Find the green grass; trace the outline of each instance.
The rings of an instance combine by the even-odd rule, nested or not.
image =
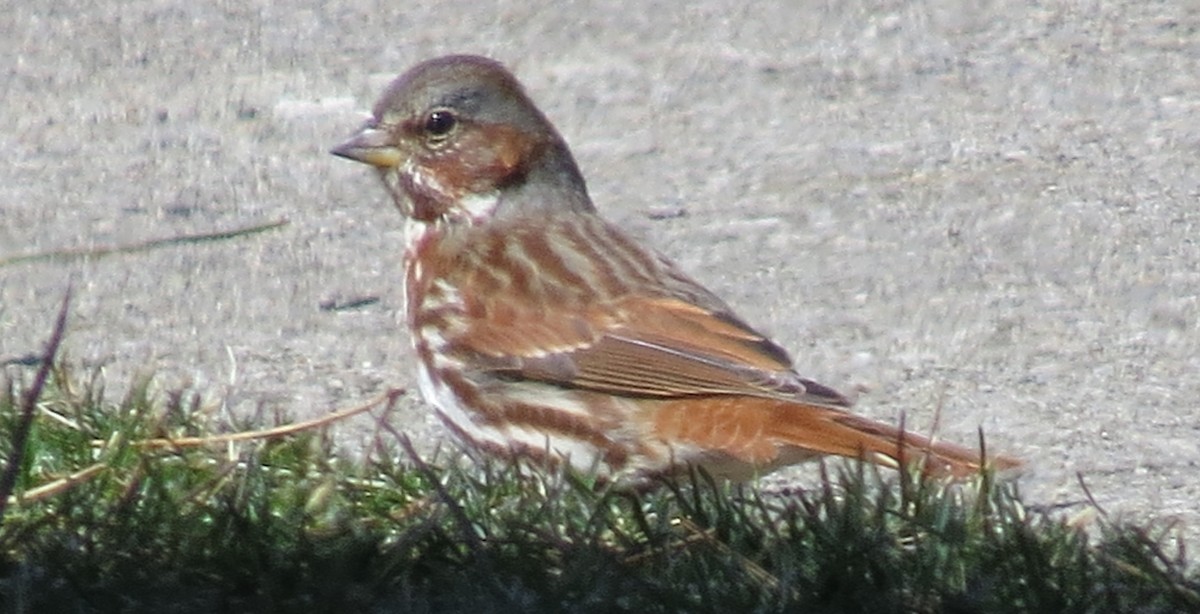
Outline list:
[[[193,391],[155,396],[148,380],[137,383],[120,399],[105,394],[97,378],[79,377],[58,366],[40,390],[31,377],[0,389],[0,454],[12,471],[14,488],[0,524],[0,612],[557,612],[1177,612],[1200,611],[1200,580],[1181,552],[1169,554],[1159,546],[1166,530],[1102,523],[1095,536],[1024,507],[1014,484],[994,484],[983,478],[957,485],[839,464],[811,488],[780,495],[714,482],[699,471],[639,493],[595,486],[587,477],[484,460],[457,462],[435,458],[427,464],[405,450],[405,441],[380,418],[380,432],[361,461],[339,456],[324,426],[263,438],[205,443],[189,439],[248,427],[218,423]],[[18,451],[15,446],[25,410],[31,407],[28,437]],[[187,445],[145,444],[166,437]],[[78,480],[58,481],[83,470]]]

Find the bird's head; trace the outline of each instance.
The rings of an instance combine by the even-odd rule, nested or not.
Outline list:
[[[408,217],[423,222],[476,223],[496,216],[550,213],[566,209],[593,210],[582,175],[562,138],[529,98],[516,78],[498,62],[480,56],[445,56],[418,64],[391,83],[375,106],[372,117],[352,137],[332,150],[332,154],[375,166],[399,209]]]

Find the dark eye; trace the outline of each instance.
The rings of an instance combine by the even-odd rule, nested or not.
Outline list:
[[[436,138],[446,137],[455,127],[457,123],[457,119],[453,112],[443,109],[431,111],[425,121],[424,129],[427,135]]]

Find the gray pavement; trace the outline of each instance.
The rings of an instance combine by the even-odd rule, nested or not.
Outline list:
[[[286,228],[253,237],[88,260],[0,266],[0,361],[39,351],[69,280],[77,291],[66,346],[72,364],[105,370],[109,390],[119,393],[136,373],[156,371],[163,389],[191,384],[219,409],[243,416],[264,408],[308,418],[412,382],[407,338],[398,325],[401,224],[368,171],[325,152],[354,129],[389,78],[421,59],[449,52],[485,53],[511,65],[574,148],[597,202],[609,217],[673,257],[794,353],[801,373],[858,396],[860,412],[926,429],[940,407],[940,433],[948,439],[972,443],[981,425],[991,446],[1028,460],[1022,486],[1032,504],[1082,501],[1077,473],[1108,512],[1136,519],[1180,520],[1195,552],[1200,524],[1200,6],[1183,2],[707,2],[677,10],[674,3],[444,2],[438,4],[362,2],[214,3],[159,1],[33,3],[5,0],[0,7],[0,49],[7,60],[0,111],[0,258],[55,249],[120,244],[288,219]],[[393,419],[430,446],[445,435],[414,398]],[[381,300],[351,311],[322,311],[321,303],[375,296]],[[369,419],[338,430],[350,449],[372,430]],[[29,368],[9,364],[6,374],[26,378]]]

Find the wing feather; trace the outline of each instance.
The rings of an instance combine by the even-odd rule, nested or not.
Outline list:
[[[479,361],[497,374],[510,379],[525,379],[628,396],[679,397],[720,394],[744,394],[801,400],[822,405],[847,406],[850,402],[833,390],[796,376],[784,351],[730,314],[709,312],[678,300],[626,297],[619,308],[605,309],[600,313],[569,314],[559,310],[496,322],[487,318],[472,320],[470,330],[461,337],[460,349],[487,360]]]
[[[850,403],[837,392],[796,375],[787,352],[734,315],[721,300],[685,275],[669,260],[641,247],[598,217],[578,215],[478,228],[440,245],[453,274],[446,277],[466,303],[458,315],[466,319],[446,348],[476,370],[509,379],[524,379],[621,395],[669,398],[709,395],[751,395],[795,400],[827,406],[846,406]],[[594,284],[587,292],[577,291],[580,282]],[[487,292],[469,291],[467,286],[486,288]]]

